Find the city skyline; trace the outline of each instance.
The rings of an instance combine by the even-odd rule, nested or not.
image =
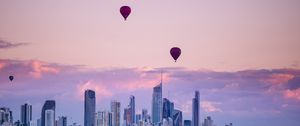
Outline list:
[[[237,118],[241,119],[250,117],[256,120],[258,116],[265,119],[267,115],[271,118],[284,119],[283,114],[290,118],[296,118],[297,114],[293,115],[294,111],[297,111],[298,97],[297,93],[299,71],[294,69],[255,70],[248,70],[236,72],[195,71],[191,71],[180,68],[155,68],[151,69],[147,68],[139,69],[114,69],[106,71],[99,71],[95,72],[81,71],[75,72],[73,67],[67,67],[67,69],[73,69],[74,73],[48,73],[41,72],[38,83],[50,85],[46,90],[41,86],[34,86],[30,92],[40,94],[39,90],[43,90],[44,95],[40,96],[30,97],[33,95],[24,95],[21,97],[17,94],[10,94],[8,98],[4,92],[0,98],[5,102],[1,102],[1,106],[12,106],[13,111],[20,111],[20,106],[15,106],[18,104],[23,104],[29,100],[32,105],[40,109],[42,105],[36,104],[44,101],[47,95],[47,99],[54,99],[61,104],[58,113],[63,110],[67,111],[64,115],[72,117],[74,121],[83,119],[80,115],[76,116],[71,112],[82,113],[83,111],[77,109],[83,106],[83,94],[86,89],[92,89],[96,91],[97,105],[95,110],[104,109],[110,110],[109,104],[98,104],[101,103],[109,103],[113,99],[123,103],[128,103],[128,96],[135,94],[137,102],[136,111],[140,113],[143,108],[146,108],[151,115],[151,105],[147,104],[152,98],[153,89],[161,80],[161,71],[164,70],[163,79],[164,77],[164,89],[163,96],[174,102],[176,107],[183,111],[183,119],[187,118],[191,119],[192,101],[185,99],[190,99],[193,95],[194,89],[199,89],[202,95],[200,114],[200,120],[209,115],[215,118],[215,124],[219,125],[227,120],[233,120]],[[21,78],[17,78],[12,82],[8,82],[7,78],[1,78],[2,87],[7,90],[11,90],[17,93],[28,90],[24,90],[22,80],[26,79],[27,86],[36,79],[37,73],[30,72]],[[79,81],[76,85],[71,81],[63,81],[57,80],[57,77],[77,78],[79,80],[88,80],[86,81]],[[29,69],[22,69],[24,64],[19,64],[15,61],[13,66],[18,66],[19,71],[25,72]],[[66,66],[61,67],[44,63],[42,67],[61,69]],[[269,100],[268,107],[265,105],[259,106],[261,100]],[[235,107],[231,107],[232,102],[224,99],[234,99],[240,99],[235,102]],[[38,117],[36,110],[33,109],[33,120]],[[82,72],[88,76],[83,78],[76,75]],[[47,78],[52,78],[57,81],[54,83],[49,83]],[[273,97],[282,99],[277,101],[272,101]],[[122,86],[118,80],[124,80]],[[286,111],[287,108],[292,109],[293,112]],[[249,83],[256,85],[255,88],[249,85]],[[10,65],[3,70],[11,68]],[[123,112],[124,105],[120,108]],[[248,100],[254,101],[250,104]],[[96,78],[91,80],[91,76]],[[60,98],[56,94],[61,94]],[[42,63],[37,61],[35,64]],[[234,109],[238,106],[239,110]],[[20,100],[11,100],[16,98]],[[226,113],[230,115],[223,116]],[[112,82],[110,78],[114,78]],[[135,81],[138,77],[139,81]],[[252,95],[248,94],[252,91]],[[67,95],[67,99],[63,98]],[[261,97],[253,97],[257,95]],[[124,79],[125,74],[127,79]],[[19,92],[18,89],[23,89]],[[36,91],[32,92],[33,88]],[[99,80],[106,80],[105,82]],[[57,86],[61,88],[54,88]],[[18,118],[20,116],[13,116]],[[3,76],[5,73],[1,73]],[[254,110],[253,106],[256,106]],[[238,113],[239,111],[244,113]],[[237,93],[240,95],[235,95]]]
[[[20,120],[19,124],[32,126],[30,120],[36,120],[41,117],[37,124],[51,126],[59,123],[52,121],[60,117],[59,124],[64,126],[64,122],[77,122],[72,126],[91,126],[95,124],[112,124],[112,126],[123,126],[123,119],[126,119],[129,125],[141,118],[147,123],[153,121],[157,123],[166,122],[164,126],[176,125],[181,121],[186,122],[182,125],[193,126],[198,122],[198,126],[204,124],[222,126],[226,125],[257,126],[280,126],[284,125],[296,126],[300,124],[300,48],[300,0],[195,0],[191,1],[173,0],[154,1],[150,0],[92,0],[88,1],[76,0],[0,0],[0,105],[2,114],[13,115],[13,120]],[[85,93],[88,89],[94,91],[94,99],[86,100]],[[95,117],[99,118],[98,122],[84,121]],[[89,107],[83,108],[88,100]],[[108,121],[103,119],[112,117]]]

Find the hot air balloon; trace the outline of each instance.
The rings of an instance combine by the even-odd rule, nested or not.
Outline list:
[[[121,14],[124,18],[125,21],[127,18],[131,12],[131,8],[128,6],[123,6],[120,8],[120,12]]]
[[[9,80],[12,81],[14,78],[14,76],[9,76]]]
[[[181,49],[177,47],[173,47],[172,49],[171,47],[170,53],[173,58],[175,61],[176,63],[176,61],[179,57],[181,53]]]

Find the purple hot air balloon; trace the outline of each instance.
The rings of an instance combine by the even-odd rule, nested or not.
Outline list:
[[[9,80],[12,81],[14,78],[14,76],[9,76]]]
[[[173,58],[175,61],[176,63],[176,61],[179,57],[181,54],[181,49],[177,47],[173,47],[172,49],[171,47],[170,53]]]
[[[131,12],[131,8],[128,6],[123,6],[120,8],[120,12],[121,14],[124,18],[125,21],[127,18]]]

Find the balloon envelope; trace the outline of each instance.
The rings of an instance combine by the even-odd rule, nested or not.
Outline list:
[[[12,81],[14,78],[14,76],[9,76],[9,80]]]
[[[176,63],[176,61],[179,57],[181,53],[181,49],[177,47],[173,47],[172,49],[171,47],[170,53],[173,58],[175,61]]]
[[[123,6],[120,8],[120,12],[121,14],[124,18],[125,21],[127,18],[131,12],[131,8],[128,6]]]

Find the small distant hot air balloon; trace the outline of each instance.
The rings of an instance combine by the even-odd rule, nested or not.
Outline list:
[[[12,81],[14,78],[14,76],[9,76],[9,80]]]
[[[124,18],[125,21],[127,18],[131,12],[131,8],[128,6],[123,6],[120,8],[120,12],[121,14]]]
[[[181,49],[177,47],[173,47],[172,49],[171,47],[170,53],[173,58],[175,61],[176,63],[176,61],[179,57],[181,54]]]

